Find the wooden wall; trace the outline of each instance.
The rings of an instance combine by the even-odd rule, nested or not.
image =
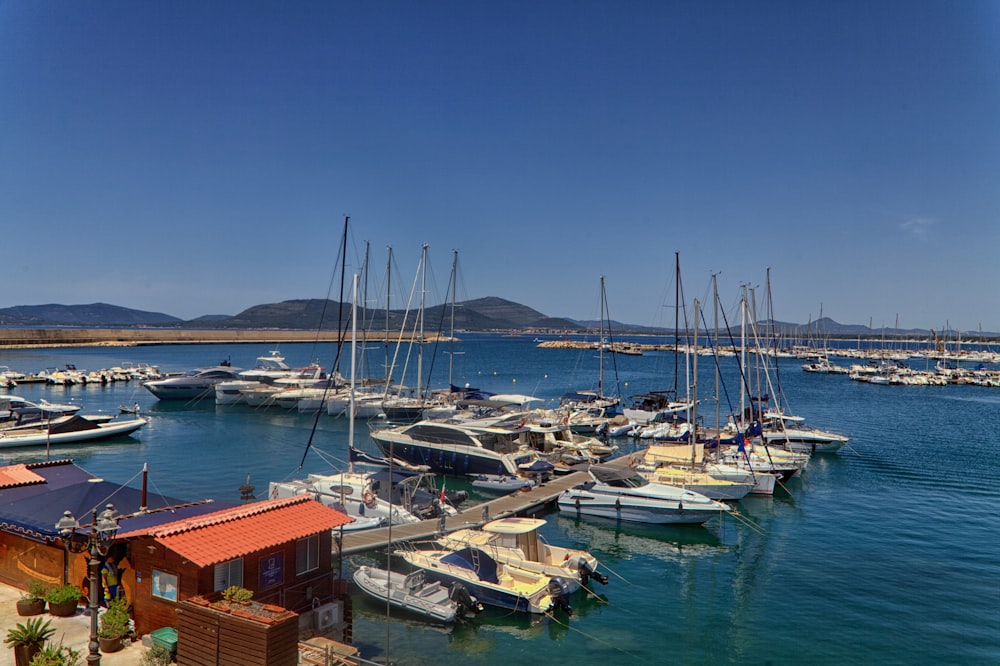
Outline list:
[[[129,560],[134,567],[131,577],[135,584],[132,596],[137,633],[141,635],[163,627],[177,627],[176,609],[179,603],[194,596],[211,594],[214,590],[214,565],[202,569],[148,536],[130,542]],[[320,551],[319,568],[302,576],[295,576],[296,543],[292,541],[266,550],[248,554],[243,557],[244,587],[254,591],[254,600],[276,605],[298,612],[312,607],[312,599],[317,598],[322,602],[333,600],[332,533],[325,531],[320,536]],[[178,598],[176,603],[152,596],[152,573],[153,569],[178,575]],[[262,590],[262,562],[275,562],[275,555],[280,563],[281,578],[271,577],[272,585]]]

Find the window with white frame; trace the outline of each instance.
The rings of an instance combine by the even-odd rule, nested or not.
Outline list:
[[[214,591],[219,592],[226,590],[229,586],[243,586],[243,558],[237,559],[217,564],[214,569]]]
[[[312,535],[296,541],[296,575],[301,575],[319,568],[319,535]]]

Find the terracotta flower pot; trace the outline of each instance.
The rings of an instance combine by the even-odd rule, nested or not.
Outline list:
[[[54,616],[61,617],[69,617],[75,615],[77,609],[78,599],[55,603],[49,602],[49,613]]]
[[[43,613],[45,609],[45,603],[44,599],[38,599],[34,600],[21,600],[17,601],[16,606],[17,612],[19,616],[30,616],[39,615]]]
[[[42,645],[18,645],[13,647],[16,666],[28,666],[35,655],[42,649]]]
[[[99,638],[98,640],[101,653],[111,653],[119,651],[123,648],[123,637],[119,637],[117,638]]]

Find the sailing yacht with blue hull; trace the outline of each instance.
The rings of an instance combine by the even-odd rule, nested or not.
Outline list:
[[[413,425],[378,429],[371,431],[371,437],[383,455],[389,458],[398,458],[413,466],[424,467],[435,473],[458,475],[498,474],[517,475],[520,465],[530,465],[538,459],[538,453],[521,444],[518,439],[521,428],[484,427],[469,428],[445,422],[421,421]]]

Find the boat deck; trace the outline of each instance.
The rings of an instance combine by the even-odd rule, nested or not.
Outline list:
[[[586,472],[571,472],[534,487],[529,491],[519,491],[491,500],[471,506],[454,516],[445,517],[443,531],[440,518],[425,520],[418,523],[391,526],[391,543],[431,539],[441,534],[465,528],[480,527],[491,520],[508,516],[524,514],[555,501],[563,491],[588,479]],[[351,532],[344,532],[341,547],[341,555],[351,555],[387,547],[390,542],[389,527]],[[603,464],[614,465],[627,465],[629,460],[627,456]]]

